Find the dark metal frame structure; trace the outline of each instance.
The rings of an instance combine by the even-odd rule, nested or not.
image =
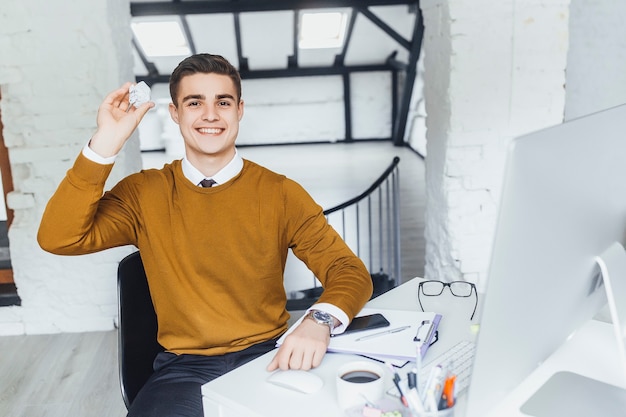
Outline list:
[[[278,78],[329,75],[342,75],[344,89],[345,142],[353,141],[351,125],[352,121],[350,74],[360,72],[389,71],[392,75],[392,137],[388,138],[397,146],[405,146],[404,138],[413,88],[417,72],[417,64],[420,54],[424,30],[423,22],[418,0],[205,0],[187,1],[174,0],[166,2],[131,2],[130,7],[132,17],[168,15],[175,15],[179,16],[189,41],[191,52],[196,53],[194,44],[185,16],[194,14],[233,13],[239,68],[242,79]],[[345,43],[341,53],[337,54],[332,66],[320,67],[298,67],[297,35],[299,32],[298,19],[294,19],[294,55],[289,57],[287,68],[270,70],[251,70],[242,52],[239,14],[246,12],[258,12],[315,9],[352,7],[352,18],[348,24]],[[387,57],[382,64],[372,65],[345,65],[344,60],[352,35],[355,19],[359,12],[408,51],[408,62],[400,62],[394,53]],[[399,34],[371,11],[370,6],[392,6],[394,5],[408,5],[411,13],[416,16],[411,39],[407,39]],[[133,41],[134,46],[148,72],[147,76],[140,78],[150,85],[157,83],[168,83],[170,74],[159,73],[155,65],[149,61],[137,43]]]

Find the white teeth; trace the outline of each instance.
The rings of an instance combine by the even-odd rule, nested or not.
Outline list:
[[[202,133],[211,134],[217,134],[221,133],[222,129],[212,128],[201,128],[198,130]]]

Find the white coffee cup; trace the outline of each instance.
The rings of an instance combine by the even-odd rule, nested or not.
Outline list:
[[[337,399],[341,408],[345,410],[353,407],[365,405],[367,403],[374,403],[382,398],[384,394],[385,382],[384,378],[385,374],[383,367],[373,362],[367,361],[354,361],[342,365],[338,370],[336,377],[336,383]]]

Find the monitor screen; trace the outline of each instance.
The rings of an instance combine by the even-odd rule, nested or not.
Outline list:
[[[472,377],[468,393],[466,416],[483,416],[552,353],[583,323],[594,316],[606,303],[606,294],[595,258],[616,242],[624,243],[626,234],[626,106],[620,106],[513,139],[509,150],[493,247],[488,274]]]

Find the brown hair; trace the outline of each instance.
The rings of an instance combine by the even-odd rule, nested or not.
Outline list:
[[[222,56],[205,53],[201,53],[190,56],[181,61],[171,74],[169,81],[170,96],[175,106],[177,106],[178,87],[183,77],[197,73],[214,73],[229,76],[233,82],[237,92],[237,97],[238,103],[241,99],[241,79],[238,70],[224,58]]]

